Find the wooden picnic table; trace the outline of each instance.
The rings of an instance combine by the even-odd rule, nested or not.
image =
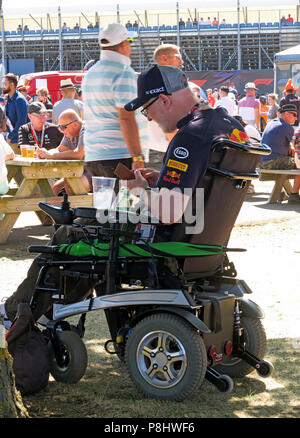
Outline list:
[[[5,213],[5,217],[0,223],[0,244],[5,243],[21,212],[35,211],[41,222],[46,214],[39,209],[38,204],[41,201],[54,202],[61,202],[62,198],[54,195],[49,180],[51,179],[64,178],[72,191],[73,194],[69,196],[69,201],[72,207],[81,206],[92,206],[93,202],[93,196],[87,193],[80,179],[83,173],[84,167],[84,161],[78,160],[57,160],[30,158],[24,158],[20,156],[16,156],[14,160],[10,160],[6,162],[8,173],[8,180],[10,184],[14,178],[18,188],[10,188],[9,192],[5,195],[0,196],[0,213]]]
[[[283,187],[288,195],[292,192],[292,186],[289,180],[295,178],[295,176],[300,175],[300,169],[290,170],[277,170],[257,169],[259,176],[259,181],[274,181],[275,183],[271,194],[268,200],[268,203],[275,203],[279,201]]]

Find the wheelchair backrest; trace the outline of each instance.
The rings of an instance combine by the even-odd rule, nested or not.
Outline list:
[[[211,148],[211,152],[207,170],[197,186],[204,189],[204,230],[199,234],[194,234],[190,236],[189,242],[195,244],[199,244],[222,245],[227,246],[231,232],[241,208],[252,179],[259,178],[255,170],[260,159],[260,156],[271,153],[271,149],[264,145],[258,145],[258,147],[233,142],[226,139],[222,139],[214,143]],[[183,269],[186,274],[199,273],[207,274],[215,272],[220,269],[224,260],[225,254],[213,256],[194,258],[186,258],[184,264]]]

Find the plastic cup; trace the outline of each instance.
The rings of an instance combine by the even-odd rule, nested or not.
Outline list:
[[[34,158],[35,146],[28,145],[27,148],[27,158]]]
[[[23,158],[27,158],[27,146],[25,145],[21,145],[20,147],[21,151],[21,155]]]
[[[93,196],[93,205],[95,208],[103,210],[110,209],[113,200],[114,194],[114,189],[116,178],[100,177],[96,177],[92,176]]]

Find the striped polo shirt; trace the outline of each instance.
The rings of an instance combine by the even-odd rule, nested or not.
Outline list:
[[[131,61],[128,57],[116,52],[108,50],[102,50],[100,59],[93,67],[89,69],[83,81],[83,86],[85,130],[84,134],[85,156],[85,161],[108,160],[126,158],[130,158],[130,154],[122,134],[118,113],[118,108],[123,108],[125,104],[137,97],[137,75],[131,67]],[[139,131],[140,141],[143,151],[148,145],[148,122],[138,110],[136,115]]]

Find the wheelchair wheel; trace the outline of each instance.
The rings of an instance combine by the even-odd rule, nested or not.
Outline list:
[[[205,376],[207,365],[207,356],[202,336],[185,321],[178,316],[166,313],[159,313],[147,317],[136,325],[127,340],[125,357],[130,376],[139,390],[147,397],[165,400],[181,401],[190,395],[194,390],[200,386]]]
[[[85,346],[79,335],[72,331],[62,331],[57,333],[57,338],[58,336],[60,350],[59,355],[55,355],[55,353],[51,341],[48,343],[48,347],[50,356],[50,372],[56,381],[67,383],[77,383],[85,373],[87,365],[87,352]]]
[[[241,326],[243,326],[246,345],[247,350],[258,358],[263,360],[266,350],[266,335],[265,330],[261,322],[261,320],[248,317],[241,317]],[[229,375],[231,377],[243,377],[249,374],[255,369],[250,365],[241,359],[237,357],[232,356],[230,360],[221,364],[216,365],[214,368],[220,373]]]

